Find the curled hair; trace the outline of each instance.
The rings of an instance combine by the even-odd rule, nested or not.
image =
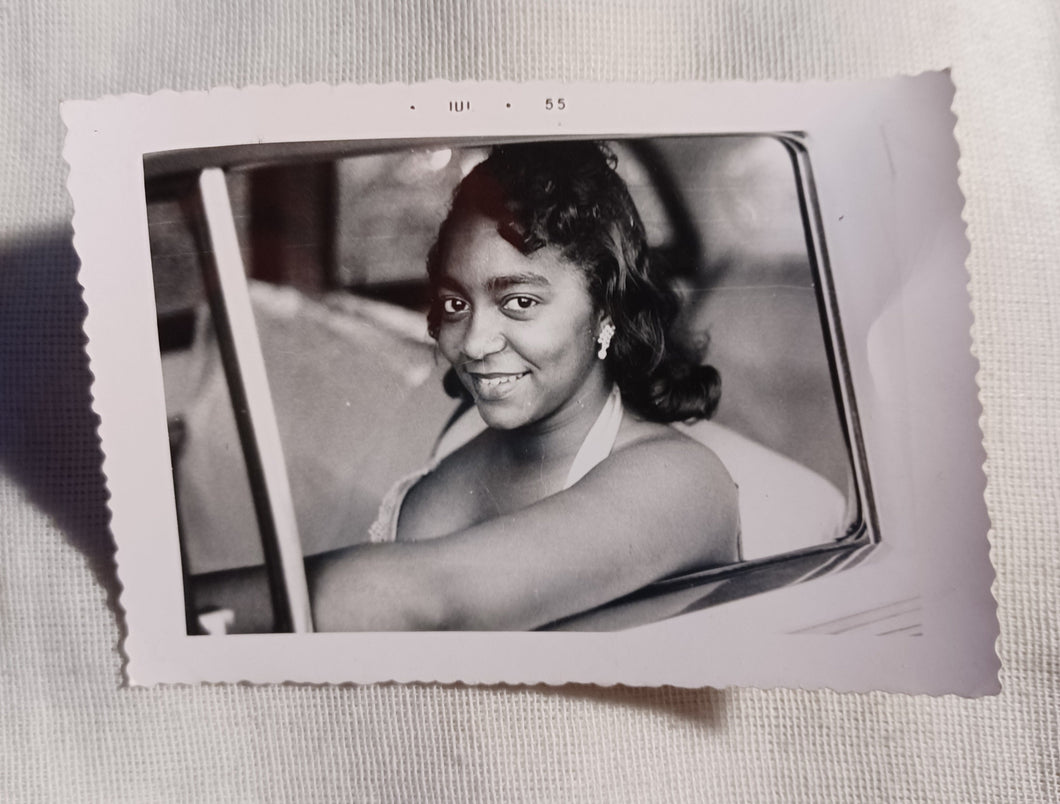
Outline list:
[[[609,316],[616,329],[606,360],[608,372],[618,385],[626,404],[648,420],[667,422],[706,418],[714,412],[720,395],[720,376],[712,366],[701,364],[701,353],[675,330],[680,304],[669,282],[650,258],[644,227],[624,181],[616,172],[617,157],[601,143],[569,141],[499,145],[461,181],[454,194],[451,208],[428,255],[427,268],[432,287],[437,287],[457,224],[477,214],[496,222],[498,233],[526,256],[549,245],[584,273],[595,306]],[[428,314],[428,331],[436,339],[442,311],[433,301]],[[459,387],[459,381],[447,376],[446,388],[452,392]]]

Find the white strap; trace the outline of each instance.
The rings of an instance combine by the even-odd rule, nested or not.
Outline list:
[[[600,463],[609,456],[613,449],[622,420],[624,411],[618,386],[614,385],[597,419],[587,435],[574,459],[563,488],[569,488],[581,479]]]

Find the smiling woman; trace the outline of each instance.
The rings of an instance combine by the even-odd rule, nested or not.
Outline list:
[[[163,355],[190,634],[303,630],[630,628],[815,577],[871,541],[856,488],[829,351],[834,335],[823,315],[828,277],[815,268],[798,199],[798,149],[771,137],[722,137],[600,143],[572,141],[459,146],[437,158],[419,149],[380,152],[378,143],[358,143],[307,166],[288,154],[281,170],[248,151],[216,187],[248,259],[243,267],[233,240],[225,261],[162,237],[178,216],[166,199],[184,185],[167,173],[154,181],[153,257],[161,311],[171,288],[198,290],[210,303],[192,306],[187,348],[172,347]],[[206,291],[222,263],[236,286],[247,273],[242,340],[258,343],[268,374],[254,395],[240,394],[250,365],[224,358],[235,334],[222,331],[236,298]],[[270,439],[243,410],[247,399],[274,401],[275,438]],[[288,481],[270,485],[261,469],[286,467]],[[754,212],[736,228],[725,214],[735,207]],[[762,176],[730,173],[750,161]],[[200,155],[210,165],[225,154]]]
[[[490,427],[510,429],[529,424],[572,407],[584,408],[587,397],[603,399],[608,383],[602,362],[594,359],[592,343],[598,332],[610,325],[592,303],[585,278],[552,246],[526,256],[498,235],[496,222],[477,214],[461,222],[451,236],[445,263],[437,279],[436,324],[433,328],[440,349]]]
[[[450,439],[427,468],[400,481],[387,496],[369,536],[374,543],[317,556],[307,563],[315,624],[319,630],[457,629],[535,629],[615,600],[663,577],[734,562],[740,557],[737,491],[723,465],[709,449],[668,426],[669,422],[709,417],[719,397],[719,377],[675,332],[678,304],[658,266],[650,262],[642,222],[608,151],[595,143],[500,145],[461,182],[427,262],[432,292],[428,329],[451,366],[448,385],[486,426],[467,437]]]

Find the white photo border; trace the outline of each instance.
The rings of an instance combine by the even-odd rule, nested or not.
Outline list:
[[[918,76],[845,83],[601,84],[430,83],[418,85],[265,87],[119,97],[64,103],[76,250],[81,258],[89,355],[126,622],[126,677],[130,684],[217,682],[422,682],[788,687],[978,695],[998,692],[997,621],[989,557],[978,395],[971,347],[965,240],[949,73],[928,73]],[[147,153],[251,144],[393,139],[648,136],[798,132],[809,153],[850,373],[883,545],[854,569],[642,627],[611,633],[380,633],[243,635],[219,638],[186,635],[181,568],[147,229],[143,158]],[[923,636],[811,633],[807,625],[904,599],[920,601]]]

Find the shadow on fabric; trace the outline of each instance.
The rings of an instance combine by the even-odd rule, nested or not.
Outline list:
[[[0,467],[23,488],[29,499],[55,521],[70,543],[84,554],[92,571],[107,593],[109,606],[118,615],[117,597],[120,589],[114,562],[115,547],[108,530],[109,512],[97,430],[98,418],[91,409],[91,378],[82,330],[86,310],[77,278],[79,262],[66,226],[0,242]]]
[[[726,711],[731,693],[727,690],[707,687],[694,689],[688,689],[669,686],[643,688],[617,685],[607,687],[588,684],[567,684],[559,687],[537,686],[527,688],[544,697],[560,696],[615,706],[621,706],[668,715],[698,724],[709,729],[720,729],[726,721]]]

